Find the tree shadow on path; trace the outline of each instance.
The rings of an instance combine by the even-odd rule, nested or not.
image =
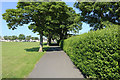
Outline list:
[[[35,47],[31,48],[27,48],[23,50],[26,50],[26,52],[38,52],[39,51],[39,47]],[[48,51],[46,50],[50,47],[45,47],[44,46],[43,51]]]
[[[47,52],[56,51],[61,51],[62,49],[58,46],[50,46],[47,50]]]
[[[49,47],[45,47],[44,46],[43,51],[51,52],[52,51],[61,51],[62,49],[58,46],[51,46]],[[35,47],[31,48],[27,48],[23,50],[26,50],[26,52],[38,52],[39,51],[39,47]]]

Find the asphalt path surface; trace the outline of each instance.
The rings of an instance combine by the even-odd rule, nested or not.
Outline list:
[[[80,71],[78,70],[72,62],[67,54],[62,50],[61,50],[59,46],[51,46],[43,56],[38,62],[35,66],[33,70],[29,75],[28,78],[84,78]]]

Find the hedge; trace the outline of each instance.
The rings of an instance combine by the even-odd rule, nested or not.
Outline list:
[[[119,49],[120,51],[120,45],[118,44],[119,34],[118,27],[120,27],[120,26],[111,26],[113,27],[103,29],[101,30],[93,31],[79,35],[80,36],[74,36],[67,39],[61,42],[60,44],[63,49],[68,55],[76,66],[80,69],[85,76],[89,78],[109,79],[120,79],[120,54]]]

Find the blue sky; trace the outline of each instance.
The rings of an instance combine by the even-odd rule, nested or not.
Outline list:
[[[1,29],[2,27],[2,31],[0,35],[0,36],[4,36],[8,35],[6,36],[17,35],[18,36],[20,34],[25,34],[26,36],[30,35],[35,37],[39,37],[40,36],[36,34],[38,33],[33,33],[32,31],[28,29],[28,25],[20,26],[16,29],[14,30],[8,29],[6,21],[2,19],[2,24]],[[16,9],[17,3],[18,2],[2,2],[2,14],[6,12],[4,11],[7,9]],[[85,23],[83,23],[82,28],[83,29],[79,31],[79,34],[81,34],[89,31],[90,29],[89,25]],[[78,9],[74,8],[73,6],[74,2],[66,2],[66,3],[69,7],[73,7],[73,9],[77,12],[75,13],[79,13],[80,11]]]

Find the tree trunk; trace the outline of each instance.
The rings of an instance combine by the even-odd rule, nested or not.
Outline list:
[[[47,40],[47,45],[49,45],[50,47],[51,43],[51,39],[52,37],[50,33]]]
[[[67,39],[67,30],[65,33],[64,39]]]
[[[51,44],[51,37],[52,37],[50,33],[49,35],[49,40],[48,38],[49,47]]]
[[[39,52],[43,52],[43,33],[41,33],[40,36],[40,45]]]
[[[60,34],[60,42],[64,37],[64,35],[62,34]]]
[[[60,34],[60,39],[58,40],[57,41],[58,46],[60,42],[63,38],[64,40],[64,35],[62,34]]]
[[[47,37],[47,46],[49,46],[49,40],[48,42],[49,39]]]

